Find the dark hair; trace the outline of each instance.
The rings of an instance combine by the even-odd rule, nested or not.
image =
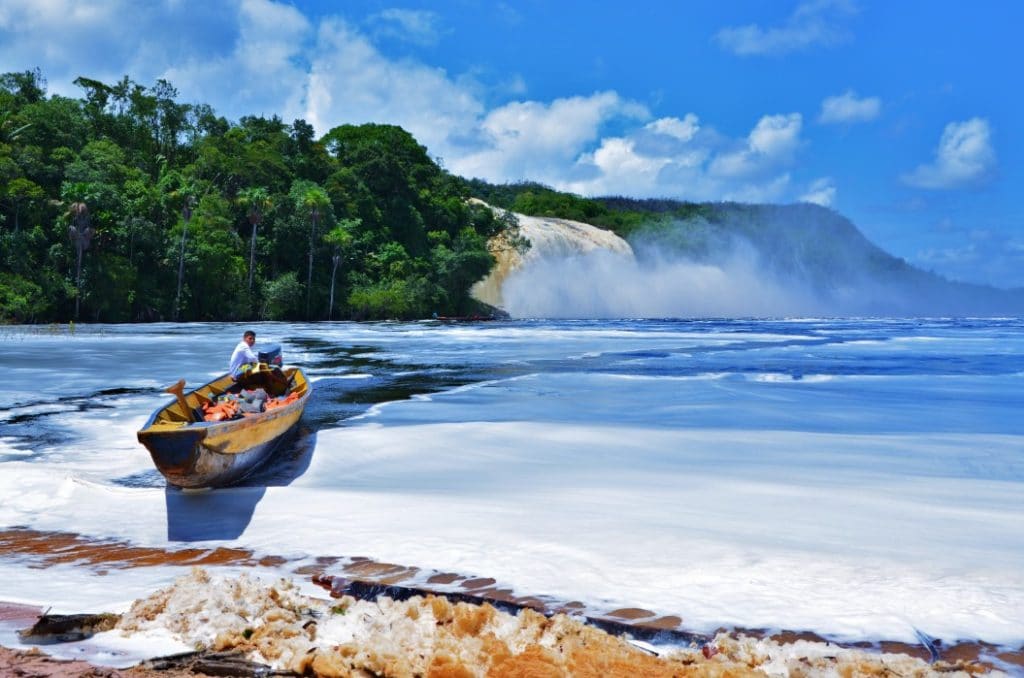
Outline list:
[[[255,339],[256,335],[255,331],[250,330],[246,330],[243,335],[243,338],[251,337]]]

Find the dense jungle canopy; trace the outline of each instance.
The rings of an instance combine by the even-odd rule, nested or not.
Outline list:
[[[341,125],[318,138],[308,122],[249,116],[231,123],[208,106],[179,103],[175,87],[163,80],[148,88],[126,77],[113,85],[79,77],[80,99],[48,94],[40,71],[0,74],[0,322],[103,321],[412,318],[480,312],[467,290],[493,266],[486,239],[510,224],[483,206],[467,202],[468,183],[444,171],[406,131],[391,125]]]

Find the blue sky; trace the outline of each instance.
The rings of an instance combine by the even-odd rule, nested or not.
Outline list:
[[[112,83],[125,75],[147,86],[164,77],[177,87],[183,101],[208,103],[229,119],[252,113],[306,119],[321,133],[342,123],[388,122],[404,126],[454,173],[501,182],[527,179],[583,194],[786,203],[808,200],[829,206],[850,218],[875,243],[918,266],[952,278],[1001,286],[1024,286],[1024,210],[1016,190],[1024,184],[1024,92],[1020,85],[1022,2],[885,2],[864,0],[635,2],[405,2],[367,1],[175,0],[149,1],[3,0],[0,4],[0,71],[41,68],[52,93],[79,96],[72,80],[82,75]]]

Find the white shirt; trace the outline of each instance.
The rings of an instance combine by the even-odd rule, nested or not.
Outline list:
[[[259,361],[257,353],[242,339],[235,348],[231,356],[229,371],[232,377],[237,377],[243,365],[250,363],[256,363]]]

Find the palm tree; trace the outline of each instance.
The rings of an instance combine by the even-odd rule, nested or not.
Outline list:
[[[186,239],[189,222],[191,218],[194,204],[194,197],[191,195],[186,195],[182,206],[183,225],[180,250],[176,297],[173,317],[176,322],[179,318],[181,293],[183,280]]]
[[[310,221],[310,227],[308,253],[307,291],[306,317],[308,320],[310,313],[311,286],[314,252],[314,247],[316,240],[316,233],[320,220],[325,213],[330,204],[327,193],[318,185],[310,183],[299,195],[296,204],[299,211],[306,214]]]
[[[85,202],[77,201],[70,204],[69,213],[71,220],[69,227],[69,236],[75,244],[77,253],[76,262],[76,280],[75,319],[79,320],[81,290],[81,267],[84,251],[88,248],[95,231],[90,224],[90,217],[88,208]]]
[[[354,219],[350,220],[344,220],[337,226],[324,236],[324,240],[335,248],[332,258],[332,267],[329,304],[328,321],[333,319],[334,294],[337,268],[342,259],[344,251],[348,248],[352,240],[352,236],[349,229],[359,224],[360,219]]]
[[[252,187],[241,190],[238,196],[238,202],[247,208],[247,214],[252,227],[251,235],[248,286],[251,295],[253,284],[257,230],[265,213],[272,208],[272,200],[267,190],[261,187]]]
[[[188,229],[194,207],[211,188],[213,183],[209,184],[198,200],[196,196],[199,192],[199,186],[194,177],[185,175],[177,170],[172,169],[168,170],[166,162],[161,164],[161,173],[157,185],[158,190],[164,195],[165,205],[181,205],[181,214],[184,222],[180,241],[176,297],[171,318],[176,322],[179,318],[181,307],[181,299],[184,275],[184,267]]]

